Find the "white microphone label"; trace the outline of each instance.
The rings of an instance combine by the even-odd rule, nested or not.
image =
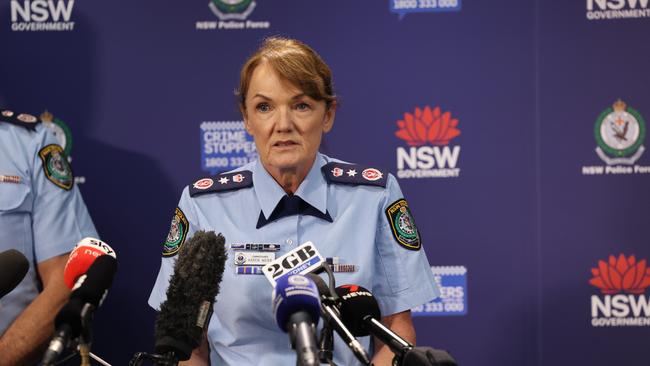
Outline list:
[[[283,277],[298,274],[304,274],[309,273],[320,267],[325,261],[318,251],[313,243],[308,241],[277,259],[272,262],[265,265],[261,270],[274,288],[277,280]]]

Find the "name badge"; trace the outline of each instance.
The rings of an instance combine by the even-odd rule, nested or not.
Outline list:
[[[275,260],[275,253],[263,252],[238,252],[240,251],[234,253],[234,261],[236,265],[241,266],[245,265],[250,266],[260,266],[265,265]]]

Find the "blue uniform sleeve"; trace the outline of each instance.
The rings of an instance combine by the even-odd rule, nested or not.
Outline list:
[[[178,252],[186,240],[194,234],[197,229],[195,223],[197,222],[192,200],[189,194],[189,189],[187,186],[183,191],[181,198],[173,216],[169,232],[163,246],[163,255],[159,272],[148,301],[149,305],[156,310],[160,310],[160,306],[166,299],[166,294],[170,279],[173,273]]]
[[[35,150],[32,174],[32,187],[34,194],[32,217],[32,226],[34,245],[34,252],[37,263],[48,259],[71,251],[75,244],[84,237],[97,237],[97,233],[78,188],[73,182],[73,176],[62,150],[57,144],[57,140],[46,127],[39,126],[37,138],[33,140],[36,145]]]
[[[399,186],[393,175],[389,175],[381,209],[378,215],[379,222],[376,237],[376,244],[377,254],[375,266],[379,272],[374,278],[373,293],[377,299],[383,315],[389,315],[404,311],[427,302],[439,296],[439,291],[433,277],[429,263],[413,218]]]

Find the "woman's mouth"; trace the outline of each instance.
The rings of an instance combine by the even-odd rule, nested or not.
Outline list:
[[[287,147],[295,145],[297,145],[295,142],[291,141],[279,141],[275,143],[274,146],[279,147]]]

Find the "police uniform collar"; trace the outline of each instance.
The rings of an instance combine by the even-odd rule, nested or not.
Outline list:
[[[331,222],[331,217],[327,211],[327,184],[321,172],[322,166],[326,164],[325,158],[318,152],[313,166],[293,196],[298,198],[283,198],[288,197],[282,188],[265,169],[259,159],[256,163],[253,172],[255,182],[254,189],[262,210],[258,224],[258,228],[279,217],[275,217],[274,212],[279,205],[285,208],[297,206],[300,210],[300,214],[304,214],[319,217]]]

